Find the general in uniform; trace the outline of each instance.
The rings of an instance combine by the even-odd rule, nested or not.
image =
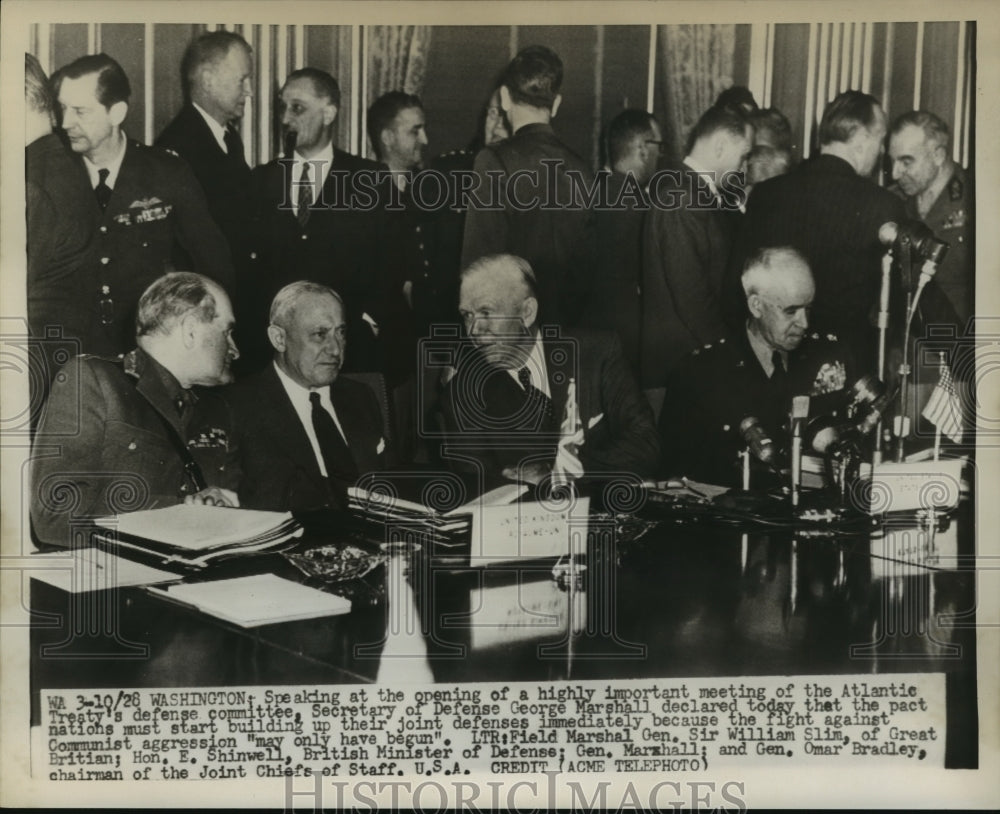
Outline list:
[[[739,485],[741,477],[739,455],[747,446],[740,432],[740,424],[746,417],[755,417],[780,447],[782,429],[787,425],[792,397],[800,395],[815,397],[840,392],[851,383],[851,365],[848,351],[835,335],[812,332],[806,336],[797,350],[788,354],[787,379],[778,386],[766,373],[751,348],[746,334],[715,342],[693,351],[676,367],[668,379],[667,396],[660,420],[664,476],[688,476],[696,480],[730,486]]]
[[[236,489],[239,477],[231,409],[218,393],[198,388],[190,408],[177,409],[182,389],[173,376],[141,349],[135,349],[121,358],[84,355],[68,363],[57,376],[44,412],[35,451],[31,510],[36,536],[44,543],[67,546],[72,544],[72,527],[94,517],[173,505],[199,490],[188,473],[167,426],[184,441],[208,485]]]

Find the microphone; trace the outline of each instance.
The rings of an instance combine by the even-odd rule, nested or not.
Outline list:
[[[881,244],[886,247],[890,247],[896,242],[898,235],[898,225],[894,222],[886,222],[878,229],[878,239]]]
[[[285,158],[292,158],[297,142],[297,131],[293,130],[288,130],[285,134],[283,142]]]
[[[896,388],[891,391],[885,391],[873,402],[869,411],[855,426],[855,431],[862,437],[869,435],[876,427],[879,423],[886,408],[890,404],[894,398],[896,393]]]
[[[753,416],[747,416],[740,422],[739,430],[742,437],[752,454],[761,462],[770,465],[774,458],[775,454],[774,442],[761,425],[759,419]]]

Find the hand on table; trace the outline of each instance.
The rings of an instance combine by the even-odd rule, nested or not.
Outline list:
[[[239,508],[239,500],[237,494],[231,490],[218,487],[208,487],[195,494],[185,497],[184,504],[219,506],[235,508]]]

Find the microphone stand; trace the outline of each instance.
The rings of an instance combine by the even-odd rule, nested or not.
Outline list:
[[[899,370],[900,380],[899,391],[900,395],[899,412],[894,421],[894,430],[897,437],[896,462],[903,462],[905,457],[904,441],[909,434],[910,419],[906,412],[908,391],[908,382],[911,369],[908,360],[908,346],[912,323],[922,292],[927,283],[935,275],[937,264],[932,260],[928,259],[923,263],[916,291],[911,295],[907,295],[907,312],[903,340],[903,358]]]
[[[877,325],[879,331],[877,357],[877,373],[879,380],[885,382],[885,375],[887,335],[889,320],[890,282],[893,259],[892,247],[890,246],[884,254],[882,260],[882,272],[880,294],[880,302]],[[882,436],[881,420],[876,427],[873,454],[873,464],[880,463],[882,458]]]

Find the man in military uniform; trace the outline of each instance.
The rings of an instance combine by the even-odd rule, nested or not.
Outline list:
[[[650,196],[655,205],[648,211],[643,227],[642,298],[640,349],[641,384],[657,413],[664,396],[665,379],[670,368],[689,351],[718,337],[724,329],[721,302],[723,281],[733,237],[735,218],[744,195],[740,175],[752,145],[753,129],[743,115],[715,106],[702,115],[690,135],[685,160],[651,181]]]
[[[62,125],[73,152],[80,156],[61,181],[67,186],[84,185],[92,190],[86,210],[75,214],[94,232],[94,276],[87,296],[80,305],[94,329],[85,346],[99,353],[123,353],[131,347],[136,301],[148,285],[163,273],[188,266],[227,287],[232,281],[231,259],[226,240],[210,216],[203,191],[186,163],[178,157],[128,139],[121,128],[127,115],[130,90],[128,79],[120,65],[105,54],[84,56],[58,70],[53,80],[62,114]]]
[[[188,272],[175,272],[157,278],[139,300],[136,330],[138,347],[121,359],[82,355],[70,361],[56,378],[36,435],[32,465],[31,516],[36,536],[43,544],[74,546],[76,531],[86,530],[90,519],[118,512],[169,506],[183,501],[235,506],[239,475],[230,408],[221,396],[209,388],[232,381],[231,364],[239,355],[231,336],[235,321],[227,294],[210,279]]]
[[[747,445],[740,428],[745,418],[756,418],[764,431],[776,442],[789,414],[792,397],[804,394],[815,399],[840,392],[850,380],[851,368],[846,351],[834,336],[807,332],[815,288],[812,275],[802,254],[789,247],[760,249],[748,262],[741,279],[750,315],[744,330],[694,351],[681,361],[668,380],[666,399],[660,420],[664,476],[682,475],[725,486],[739,485],[741,477],[738,455]]]
[[[240,329],[248,328],[248,335],[239,337],[241,347],[247,348],[251,323],[248,296],[260,285],[251,171],[246,161],[239,126],[244,114],[247,99],[252,95],[252,52],[248,43],[237,33],[220,30],[205,33],[191,42],[185,52],[181,67],[186,99],[184,106],[157,138],[156,145],[175,152],[188,163],[202,187],[213,219],[227,239],[235,268],[237,284],[233,292]]]
[[[949,129],[937,115],[924,111],[912,111],[897,118],[890,131],[889,153],[892,163],[893,190],[903,198],[907,217],[924,222],[938,238],[949,243],[950,247],[933,280],[951,303],[960,321],[960,330],[974,313],[974,192],[971,174],[949,157]]]

